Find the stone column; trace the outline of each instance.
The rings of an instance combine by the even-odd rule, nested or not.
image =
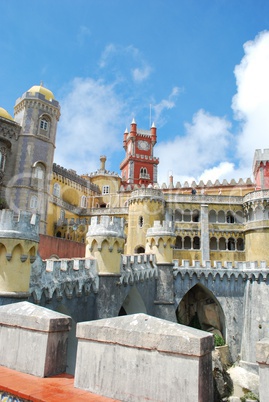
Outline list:
[[[201,225],[201,251],[202,263],[204,263],[204,261],[210,260],[209,241],[209,224],[208,209],[208,205],[202,204],[201,207],[201,221],[200,219]]]
[[[174,286],[173,267],[175,266],[171,263],[157,263],[159,275],[157,283],[156,296],[156,300],[154,301],[155,307],[155,314],[157,317],[165,319],[176,323],[175,301],[174,296]]]

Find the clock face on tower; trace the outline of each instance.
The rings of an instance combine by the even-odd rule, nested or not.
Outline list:
[[[147,141],[139,140],[137,144],[138,145],[138,149],[143,150],[149,150],[150,146],[150,145]]]

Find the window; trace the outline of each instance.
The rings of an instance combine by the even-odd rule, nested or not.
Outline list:
[[[60,214],[60,220],[63,222],[65,219],[65,210],[61,209]]]
[[[60,196],[60,185],[57,183],[55,183],[53,187],[53,195],[59,198]]]
[[[110,190],[109,192],[109,185],[104,185],[103,187],[102,194],[109,194]]]
[[[0,150],[0,171],[2,171],[3,172],[5,168],[6,156],[6,150],[3,146]]]
[[[144,222],[144,218],[141,216],[140,216],[138,221],[140,229],[141,227],[142,229]]]
[[[38,201],[37,196],[32,196],[30,200],[30,209],[37,209],[37,207]]]
[[[35,169],[35,178],[40,179],[40,180],[43,179],[44,175],[44,172],[41,166],[39,165],[37,165]]]
[[[43,119],[41,119],[40,122],[40,127],[42,130],[46,130],[47,132],[48,128],[48,124],[47,120]]]
[[[83,208],[87,208],[87,198],[84,194],[81,198],[81,207]]]

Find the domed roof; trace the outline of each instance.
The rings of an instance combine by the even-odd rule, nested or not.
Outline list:
[[[0,107],[0,117],[2,117],[9,120],[14,121],[13,117],[7,112],[4,108]]]
[[[50,101],[55,99],[53,94],[50,90],[46,88],[41,85],[34,85],[36,86],[32,86],[27,92],[34,94],[36,93],[40,93],[44,95],[46,100]]]

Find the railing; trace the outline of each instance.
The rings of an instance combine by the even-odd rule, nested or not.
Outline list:
[[[186,203],[209,204],[227,204],[225,205],[233,204],[237,204],[239,205],[243,203],[243,197],[241,196],[233,196],[211,195],[206,195],[178,194],[174,194],[164,193],[165,200],[168,202],[177,203]],[[182,190],[178,189],[179,193]]]
[[[269,190],[267,189],[265,190],[261,190],[252,192],[247,194],[243,197],[243,201],[244,203],[250,201],[260,200],[266,198],[269,200]]]

